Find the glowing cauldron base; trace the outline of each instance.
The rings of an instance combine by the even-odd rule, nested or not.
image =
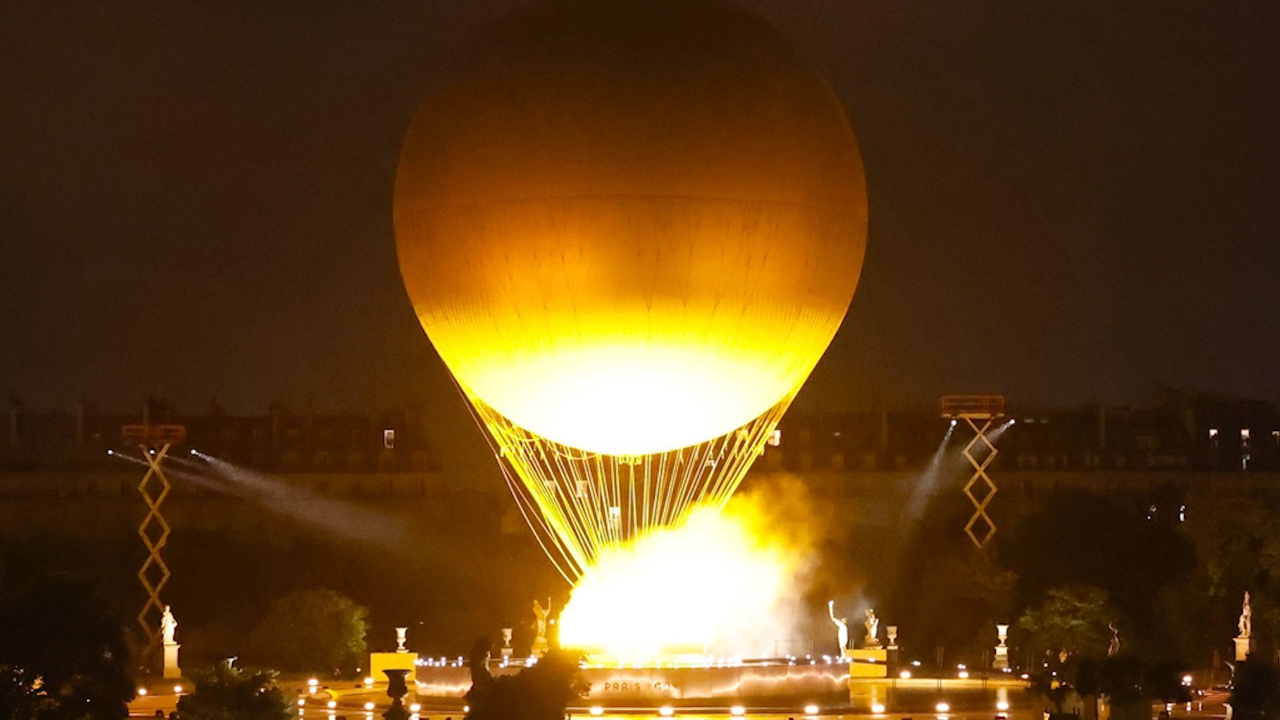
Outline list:
[[[946,701],[953,712],[995,710],[1000,702],[1016,708],[1027,705],[1026,683],[1011,676],[966,679],[946,678],[850,678],[850,665],[837,661],[780,658],[751,661],[731,665],[608,667],[589,664],[582,671],[592,690],[572,711],[585,715],[590,707],[600,707],[612,713],[634,711],[649,713],[663,705],[679,710],[703,709],[724,712],[733,706],[742,706],[752,713],[770,712],[799,714],[811,704],[825,711],[870,713],[874,704],[884,704],[892,712],[933,712],[938,702]],[[422,706],[457,709],[472,682],[467,667],[445,663],[418,667],[416,693]],[[494,664],[490,671],[496,676],[519,672],[521,666]]]

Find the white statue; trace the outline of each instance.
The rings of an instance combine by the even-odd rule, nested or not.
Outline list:
[[[161,621],[161,630],[164,644],[169,645],[175,644],[175,636],[177,624],[169,605],[165,605]]]
[[[550,608],[550,601],[545,609],[539,601],[535,599],[533,603],[532,611],[535,617],[534,629],[535,631],[535,644],[540,639],[545,643],[547,627],[547,619]]]
[[[829,600],[828,606],[830,618],[837,628],[838,645],[842,655],[845,650],[849,648],[849,632],[846,618],[836,618],[834,611],[834,600]]]
[[[1241,614],[1238,621],[1239,637],[1246,639],[1251,638],[1252,632],[1252,611],[1250,598],[1250,594],[1246,591],[1244,596]]]
[[[867,633],[864,642],[866,647],[880,647],[880,642],[877,637],[878,633],[879,619],[877,618],[873,609],[868,609],[866,612],[866,619],[864,623]]]
[[[1107,657],[1114,657],[1120,654],[1121,646],[1121,641],[1118,628],[1112,623],[1108,623],[1108,627],[1112,633],[1112,637],[1107,652]]]
[[[407,627],[399,627],[395,628],[397,639],[397,653],[406,653],[407,651],[405,645],[407,638]]]

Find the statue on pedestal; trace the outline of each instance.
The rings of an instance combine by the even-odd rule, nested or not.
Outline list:
[[[172,613],[171,606],[166,604],[161,619],[161,629],[163,644],[167,645],[171,645],[175,644],[175,635],[177,626],[177,622]]]
[[[1254,643],[1252,639],[1252,610],[1250,593],[1245,591],[1241,613],[1238,620],[1239,635],[1234,639],[1235,649],[1235,659],[1239,662],[1245,661],[1254,648]]]
[[[547,650],[549,646],[546,636],[547,628],[547,621],[551,606],[550,598],[545,608],[536,598],[533,602],[532,611],[535,617],[533,626],[535,637],[532,647],[532,656],[541,657]]]
[[[397,646],[396,653],[406,653],[408,652],[405,646],[407,639],[407,627],[397,627],[395,629],[397,637]]]
[[[840,654],[843,655],[845,650],[849,649],[849,632],[847,622],[847,618],[837,618],[834,613],[834,600],[829,600],[828,606],[830,618],[837,628],[837,637]]]
[[[891,625],[886,627],[886,633],[888,641],[888,650],[897,650],[898,627],[895,625]]]
[[[513,634],[513,628],[504,628],[501,630],[503,639],[503,646],[501,649],[501,653],[504,658],[508,658],[512,656],[513,652],[513,648],[511,646],[511,642]]]
[[[161,619],[160,626],[162,640],[163,662],[163,678],[172,679],[181,677],[181,671],[179,665],[179,652],[180,646],[175,640],[177,622],[169,605],[165,605]]]
[[[866,619],[864,623],[867,632],[864,642],[865,646],[871,648],[880,647],[880,642],[877,636],[878,632],[879,621],[873,609],[868,609],[866,612]]]
[[[1108,623],[1108,627],[1112,633],[1112,637],[1107,652],[1107,657],[1113,657],[1119,655],[1121,648],[1121,641],[1118,628],[1112,623]]]

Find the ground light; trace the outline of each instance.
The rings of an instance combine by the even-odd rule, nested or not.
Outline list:
[[[140,696],[145,696],[148,694],[148,690],[144,687],[141,687],[137,689],[137,695]]]
[[[735,705],[730,708],[730,713],[732,716],[739,717],[743,716],[745,713],[745,708],[740,705]]]
[[[418,703],[412,703],[409,708],[411,712],[416,713],[420,712],[422,706]]]
[[[804,714],[808,716],[813,716],[817,715],[819,711],[819,707],[814,704],[809,704],[804,707]]]
[[[600,706],[593,706],[588,710],[592,716],[599,716],[603,715],[603,708]]]
[[[669,717],[673,716],[674,712],[673,708],[670,706],[662,706],[659,710],[659,714],[664,717]]]
[[[903,679],[911,679],[912,675],[911,671],[907,670],[903,670],[899,673],[899,677]]]
[[[177,694],[181,694],[183,691],[183,686],[181,685],[175,685],[173,688],[174,693]]]
[[[935,710],[939,713],[946,713],[950,711],[950,704],[944,701],[940,701],[935,706]]]
[[[375,704],[374,703],[370,701],[365,703],[364,708],[367,711],[371,711],[375,708]]]
[[[327,704],[328,708],[332,709],[337,707],[337,702],[334,700],[330,700]]]
[[[873,714],[879,715],[884,713],[886,709],[885,705],[878,703],[873,703],[871,706],[871,710]]]
[[[1010,707],[1009,703],[1005,701],[998,701],[995,708],[999,711],[1008,711]]]

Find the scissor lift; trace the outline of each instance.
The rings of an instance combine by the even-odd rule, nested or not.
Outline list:
[[[940,398],[940,413],[942,417],[955,421],[964,420],[974,432],[974,437],[965,447],[963,453],[974,471],[962,490],[976,510],[963,529],[978,549],[984,549],[994,536],[998,528],[986,510],[998,489],[987,473],[987,469],[998,453],[987,434],[994,422],[1006,414],[1005,397],[998,394],[982,395],[947,395]],[[980,461],[972,451],[978,443],[984,444],[988,450]],[[981,498],[974,494],[974,489],[981,480],[985,491]],[[980,522],[985,525],[985,533],[979,526]]]

